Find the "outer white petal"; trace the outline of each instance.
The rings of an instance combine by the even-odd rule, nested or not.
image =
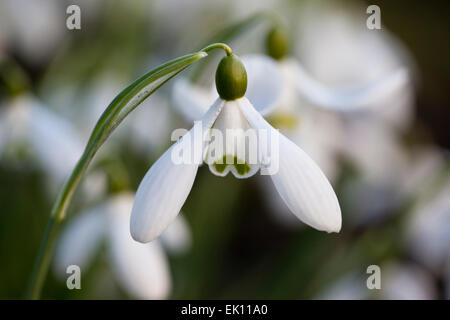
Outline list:
[[[209,106],[212,104],[217,97],[217,92],[212,92],[192,83],[187,79],[180,77],[174,83],[172,94],[172,102],[177,109],[187,120],[192,121],[201,119],[207,111]]]
[[[141,182],[136,194],[136,198],[133,207],[130,226],[132,237],[137,241],[145,243],[151,241],[160,235],[175,218],[180,211],[192,187],[197,171],[199,163],[194,161],[187,163],[175,164],[172,160],[172,151],[175,146],[183,144],[193,145],[196,144],[202,146],[204,137],[195,133],[195,126],[189,133],[184,136],[161,156],[149,170]],[[211,127],[218,115],[223,105],[223,101],[218,98],[202,120],[203,132],[206,132]],[[195,150],[201,153],[193,156],[197,159],[202,159],[202,150]]]
[[[184,252],[190,247],[192,241],[192,237],[190,229],[187,221],[181,213],[177,217],[162,234],[160,239],[163,246],[168,250],[176,254]]]
[[[95,256],[96,252],[99,248],[101,241],[105,236],[106,226],[107,221],[105,213],[105,205],[100,205],[92,209],[78,214],[75,218],[69,221],[69,223],[58,242],[55,254],[54,267],[57,275],[62,279],[67,278],[66,270],[69,265],[78,265],[82,270],[87,267]]]
[[[109,224],[110,254],[113,269],[121,286],[132,296],[141,299],[164,299],[168,297],[171,289],[171,277],[167,258],[158,241],[148,244],[143,244],[135,242],[131,237],[128,227],[128,222],[130,213],[133,203],[133,195],[126,193],[115,197],[109,202],[108,209]]]
[[[252,55],[247,55],[242,57],[242,61],[244,64],[247,72],[248,84],[246,96],[260,113],[264,115],[272,111],[280,102],[282,95],[284,84],[284,78],[276,60],[264,55],[254,54]]]
[[[289,208],[298,218],[307,224],[319,230],[330,232],[339,232],[341,228],[341,213],[338,201],[335,193],[329,182],[318,166],[314,162],[310,157],[291,141],[281,134],[279,134],[279,155],[271,153],[270,157],[274,162],[274,157],[278,157],[279,163],[279,168],[277,173],[271,175],[274,185]],[[254,108],[246,98],[239,99],[241,109],[248,120],[255,128],[270,131],[274,130]]]
[[[398,69],[369,83],[342,88],[333,88],[327,87],[311,77],[302,67],[300,64],[290,61],[290,67],[296,80],[296,87],[302,95],[312,103],[324,108],[328,109],[346,111],[369,107],[384,99],[388,96],[393,94],[407,84],[409,79],[407,70],[403,68]]]

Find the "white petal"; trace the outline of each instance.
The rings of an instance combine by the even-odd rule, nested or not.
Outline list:
[[[177,217],[162,234],[160,239],[163,246],[168,250],[176,254],[184,252],[190,247],[192,241],[192,237],[190,229],[188,224],[186,220],[182,214],[177,216]]]
[[[248,84],[246,96],[260,113],[264,115],[272,111],[279,103],[282,95],[284,84],[284,78],[280,69],[276,61],[268,56],[256,54],[242,56],[242,61],[244,64],[247,72]]]
[[[175,164],[172,159],[172,150],[177,146],[181,146],[182,144],[203,146],[203,141],[204,137],[195,133],[195,126],[189,133],[184,136],[161,156],[149,170],[141,182],[137,191],[131,218],[131,233],[133,238],[137,241],[145,243],[151,241],[160,235],[175,218],[181,209],[192,187],[198,168],[199,162],[195,161],[184,163]],[[203,132],[206,133],[206,129],[211,127],[218,115],[223,105],[223,101],[218,98],[202,120]],[[200,148],[193,157],[201,161],[202,157],[202,150]]]
[[[69,265],[77,265],[83,270],[88,267],[100,246],[101,242],[105,235],[107,219],[106,218],[104,205],[100,205],[92,209],[78,214],[73,219],[68,221],[68,225],[62,234],[55,252],[54,267],[57,275],[62,279],[67,278],[66,270]]]
[[[187,79],[180,77],[174,83],[172,94],[172,101],[177,110],[189,121],[200,120],[217,97],[217,92],[215,95],[207,89],[204,89],[199,86],[194,84]]]
[[[370,107],[390,95],[394,93],[399,89],[407,84],[408,80],[408,73],[406,69],[397,69],[397,70],[369,83],[343,88],[329,88],[323,85],[319,82],[311,77],[298,63],[291,61],[290,66],[296,81],[296,86],[300,93],[312,103],[327,109],[346,111]]]
[[[307,224],[319,230],[330,232],[338,232],[341,228],[341,213],[338,201],[333,189],[325,176],[313,160],[296,145],[282,134],[279,134],[279,154],[270,154],[271,162],[278,156],[279,166],[278,171],[271,176],[275,186],[283,199],[292,212],[301,220]],[[239,99],[241,109],[249,121],[255,128],[270,131],[274,130],[254,108],[246,98]]]
[[[109,203],[108,215],[110,224],[109,235],[110,242],[109,251],[112,262],[113,269],[121,286],[132,296],[141,299],[164,299],[168,297],[171,289],[171,277],[167,258],[158,241],[148,244],[143,244],[135,242],[131,237],[128,227],[128,222],[133,202],[133,194],[123,194],[112,199]]]

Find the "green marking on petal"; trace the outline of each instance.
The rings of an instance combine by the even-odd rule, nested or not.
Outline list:
[[[247,174],[250,170],[250,166],[246,163],[240,164],[235,163],[237,164],[234,164],[235,168],[239,175],[243,175]]]
[[[215,170],[220,173],[223,173],[225,169],[227,166],[228,165],[224,163],[222,164],[215,162],[214,165]]]
[[[243,175],[247,174],[251,170],[250,166],[246,163],[238,163],[238,158],[235,156],[228,155],[224,155],[221,161],[214,162],[213,166],[214,166],[215,170],[220,173],[223,173],[227,166],[229,165],[233,165],[236,169],[236,170],[239,175]]]

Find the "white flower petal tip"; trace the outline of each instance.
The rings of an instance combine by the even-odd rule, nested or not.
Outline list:
[[[280,160],[279,169],[277,173],[271,176],[275,186],[282,198],[293,213],[301,220],[307,224],[319,230],[329,232],[340,232],[342,223],[341,212],[337,197],[331,185],[323,173],[311,158],[296,145],[285,137],[280,134]]]
[[[168,149],[149,170],[142,181],[137,191],[135,200],[132,211],[130,226],[131,234],[134,240],[144,243],[149,242],[157,238],[168,226],[173,221],[180,211],[192,187],[198,168],[198,164],[174,164],[171,158],[172,148]]]
[[[272,148],[266,156],[272,163],[278,159],[278,166],[275,166],[274,171],[270,171],[264,174],[269,174],[278,192],[291,211],[303,222],[319,230],[329,232],[339,232],[342,224],[341,211],[337,197],[331,185],[323,173],[313,160],[293,142],[288,139],[282,134],[278,133],[278,148]],[[258,129],[264,129],[271,133],[275,130],[253,107],[247,98],[240,99],[240,106],[242,111],[251,125]],[[278,154],[274,153],[278,150]]]
[[[341,111],[349,111],[374,107],[383,107],[378,104],[404,86],[409,82],[409,74],[406,69],[401,68],[374,81],[366,84],[353,86],[345,88],[328,88],[313,78],[304,70],[300,64],[296,63],[291,63],[292,70],[295,74],[296,85],[301,94],[309,100],[310,102],[326,109]]]
[[[264,115],[270,113],[279,103],[282,95],[284,84],[284,78],[277,62],[268,56],[256,54],[242,56],[242,61],[244,64],[247,72],[248,84],[246,96],[260,113]]]

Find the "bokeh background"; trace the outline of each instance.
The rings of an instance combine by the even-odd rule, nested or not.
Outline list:
[[[95,247],[87,265],[82,267],[82,290],[67,290],[66,275],[57,268],[61,253],[56,255],[43,291],[43,299],[119,299],[142,298],[197,299],[303,299],[332,298],[369,299],[450,299],[450,192],[448,174],[450,138],[450,46],[447,32],[450,28],[448,1],[343,1],[202,1],[196,0],[118,1],[0,0],[0,299],[22,299],[53,201],[60,187],[83,148],[98,116],[119,91],[139,76],[167,60],[198,50],[215,34],[261,10],[272,10],[288,25],[291,37],[291,52],[309,72],[325,83],[335,85],[352,78],[358,79],[394,64],[406,66],[411,73],[411,86],[399,96],[384,103],[379,108],[394,109],[400,103],[402,111],[379,117],[327,112],[328,116],[338,119],[347,134],[339,135],[318,123],[317,132],[338,141],[340,146],[332,160],[335,167],[332,182],[342,207],[343,227],[339,234],[326,234],[304,225],[288,215],[275,194],[268,194],[260,177],[239,180],[230,175],[223,179],[213,175],[202,166],[182,213],[186,224],[175,236],[179,250],[170,250],[170,240],[163,251],[165,274],[153,276],[154,288],[164,287],[163,292],[153,294],[128,285],[115,261],[108,252],[113,243],[104,232],[85,224],[74,238],[87,239],[85,250]],[[171,143],[170,133],[176,128],[192,126],[173,107],[171,96],[172,80],[133,112],[106,143],[78,190],[61,234],[75,223],[80,212],[97,208],[116,195],[135,191],[146,171]],[[263,22],[228,42],[239,55],[261,51],[269,23]],[[366,8],[371,3],[381,7],[382,29],[368,31],[365,24]],[[66,8],[75,3],[81,8],[81,30],[67,30],[66,25]],[[379,265],[382,271],[382,290],[367,290],[368,265]],[[139,264],[150,273],[154,272],[151,260],[128,255],[129,264]],[[352,23],[350,28],[333,28],[334,16]],[[215,70],[204,68],[203,81],[212,83]]]

